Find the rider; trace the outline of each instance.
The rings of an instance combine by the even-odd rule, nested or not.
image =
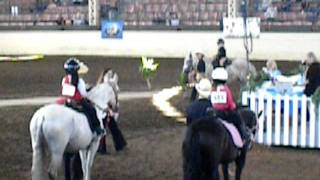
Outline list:
[[[245,131],[243,123],[241,123],[240,115],[238,114],[236,104],[234,100],[232,92],[226,83],[226,82],[228,78],[228,74],[225,68],[219,67],[215,69],[212,71],[213,86],[211,94],[211,102],[214,110],[217,116],[224,120],[225,120],[235,125],[239,132],[243,140],[247,141],[248,137],[246,131]]]
[[[216,55],[211,63],[214,70],[217,67],[225,67],[231,64],[231,62],[227,57],[226,50],[224,44],[224,40],[221,38],[219,38],[217,42],[218,50],[217,54]]]
[[[209,98],[211,92],[211,88],[212,86],[210,80],[206,78],[204,78],[200,80],[200,82],[195,85],[195,89],[196,89],[199,95],[199,99],[198,99],[191,103],[189,107],[187,108],[186,115],[187,113],[186,119],[187,125],[189,125],[193,122],[202,118],[210,115],[210,113],[212,110],[212,106],[210,101]]]
[[[204,58],[205,57],[204,52],[199,49],[197,49],[194,51],[195,55],[196,67],[195,72],[196,70],[196,75],[195,79],[197,83],[198,82],[203,78],[205,77],[206,66]],[[195,87],[192,88],[191,99],[190,97],[191,101],[197,100],[196,99],[197,95],[197,91],[196,91]]]
[[[67,59],[67,60],[64,65],[64,67],[66,74],[63,78],[62,83],[62,95],[67,98],[67,102],[71,102],[71,101],[75,102],[83,107],[84,111],[85,114],[88,119],[88,120],[91,130],[95,132],[99,135],[104,133],[104,129],[100,128],[100,123],[97,117],[96,111],[95,109],[86,97],[87,97],[86,85],[83,79],[79,77],[79,72],[80,67],[87,67],[77,59],[72,57],[72,58]]]

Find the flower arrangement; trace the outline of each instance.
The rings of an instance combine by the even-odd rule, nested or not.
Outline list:
[[[252,75],[252,74],[249,76],[247,86],[246,85],[245,90],[254,91],[261,87],[264,82],[269,80],[271,79],[269,75],[265,72],[263,70],[259,70],[261,71],[258,71],[256,75]]]
[[[245,86],[241,87],[240,88],[240,95],[238,99],[237,98],[237,103],[240,104],[241,104],[242,100],[242,92],[244,91],[248,91],[250,92],[255,91],[262,86],[262,84],[266,81],[271,80],[270,76],[265,72],[265,71],[261,70],[256,73],[258,74],[249,74],[249,77],[248,75],[247,80],[248,80]]]
[[[143,77],[146,81],[147,83],[148,89],[150,89],[152,88],[151,83],[151,78],[154,77],[159,66],[159,63],[154,63],[154,59],[152,58],[148,58],[144,56],[142,56],[141,59],[141,63],[139,67],[139,71],[141,72]]]

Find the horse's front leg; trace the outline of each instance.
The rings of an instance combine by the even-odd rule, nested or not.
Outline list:
[[[242,152],[240,156],[236,159],[236,174],[235,178],[236,180],[240,180],[241,178],[241,173],[245,164],[246,152]]]
[[[229,180],[229,171],[228,166],[229,168],[228,164],[229,165],[228,163],[224,163],[223,165],[222,163],[222,168],[223,172],[224,180]]]
[[[98,138],[98,139],[91,143],[91,144],[87,151],[87,162],[85,166],[86,172],[86,174],[84,174],[84,180],[90,180],[91,178],[91,168],[93,164],[94,159],[99,146],[100,138]]]

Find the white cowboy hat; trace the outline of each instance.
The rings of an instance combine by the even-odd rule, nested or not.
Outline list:
[[[195,85],[195,87],[198,93],[199,93],[199,97],[202,98],[208,98],[210,95],[212,87],[211,83],[208,79],[204,78],[200,80],[200,82]]]
[[[89,70],[88,66],[82,62],[80,62],[79,65],[80,67],[78,71],[79,74],[86,74]]]

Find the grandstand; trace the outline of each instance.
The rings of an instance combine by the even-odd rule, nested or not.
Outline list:
[[[95,0],[99,2],[100,12],[101,19],[110,19],[123,20],[127,28],[140,28],[144,29],[155,28],[186,28],[199,29],[203,28],[214,29],[219,29],[223,17],[227,16],[228,0],[99,0]],[[17,26],[21,27],[48,26],[67,26],[72,27],[77,26],[86,27],[88,24],[88,0],[0,0],[0,27]],[[319,12],[320,14],[320,0],[248,0],[248,6],[249,16],[261,18],[261,30],[299,30],[316,31],[320,29]],[[267,13],[269,6],[274,7],[275,11],[272,18],[268,17]],[[240,5],[238,6],[238,16],[241,16]],[[240,0],[236,2],[240,4]]]

